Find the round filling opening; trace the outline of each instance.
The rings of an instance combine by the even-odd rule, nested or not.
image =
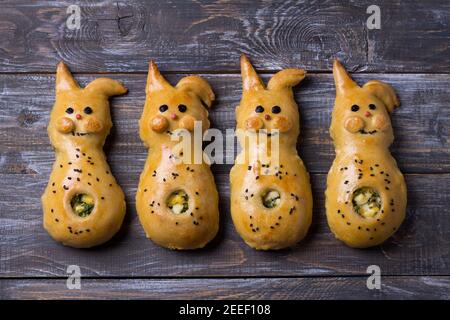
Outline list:
[[[279,192],[275,190],[268,190],[262,197],[262,201],[264,206],[267,208],[272,208],[276,207],[280,204],[281,200],[281,197]]]
[[[376,216],[380,212],[381,208],[381,198],[377,191],[369,187],[363,187],[354,191],[352,201],[353,207],[356,213],[365,218],[371,218]]]
[[[189,198],[188,194],[183,190],[177,190],[172,193],[167,200],[167,205],[171,210],[174,214],[182,214],[186,212],[188,210],[189,206],[188,202]]]
[[[74,213],[80,217],[86,217],[90,215],[95,205],[95,202],[93,197],[87,194],[75,194],[73,198],[71,200],[71,206],[73,210]]]

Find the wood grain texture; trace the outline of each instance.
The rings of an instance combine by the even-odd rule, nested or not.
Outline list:
[[[156,59],[164,71],[238,71],[238,57],[242,52],[251,56],[256,67],[262,70],[275,70],[286,67],[298,66],[311,71],[330,71],[333,58],[342,58],[350,70],[366,72],[429,72],[450,73],[449,37],[450,4],[447,0],[415,1],[376,1],[381,10],[381,30],[370,30],[366,27],[367,7],[375,3],[371,0],[346,2],[336,0],[320,1],[169,1],[77,1],[81,8],[81,29],[69,30],[66,26],[67,15],[66,10],[74,1],[45,1],[3,0],[0,15],[0,72],[53,72],[55,64],[62,58],[71,65],[76,72],[146,72],[148,59]]]
[[[227,300],[236,299],[241,300],[270,299],[277,300],[300,299],[371,299],[450,299],[450,276],[425,276],[421,277],[413,276],[411,277],[382,277],[381,284],[381,290],[369,290],[366,286],[367,277],[292,278],[232,279],[166,279],[162,280],[152,279],[81,279],[81,290],[67,290],[65,279],[0,280],[0,299],[167,299],[216,299]]]
[[[179,1],[77,1],[81,8],[81,29],[72,31],[66,27],[67,9],[74,1],[44,1],[6,0],[1,3],[0,19],[0,299],[110,298],[197,299],[450,299],[450,147],[450,98],[448,91],[450,84],[450,3],[445,0],[377,1],[381,11],[381,30],[368,30],[366,9],[374,1]],[[306,239],[293,248],[277,252],[257,252],[246,246],[235,231],[230,218],[228,177],[230,164],[212,166],[220,194],[221,228],[218,236],[206,249],[193,252],[175,252],[160,248],[145,238],[134,208],[136,187],[147,153],[138,136],[138,122],[144,101],[144,88],[149,59],[154,59],[173,84],[187,73],[199,73],[210,82],[218,98],[211,112],[212,126],[224,132],[235,125],[234,109],[240,100],[241,84],[238,61],[240,53],[247,53],[266,81],[274,72],[287,67],[305,68],[309,73],[306,79],[295,91],[302,118],[301,138],[297,147],[311,174],[314,198],[313,224]],[[335,92],[331,72],[333,58],[340,58],[361,84],[373,78],[393,84],[403,104],[392,116],[396,139],[391,150],[406,178],[408,189],[408,217],[397,234],[384,245],[366,250],[351,249],[334,239],[326,223],[324,204],[325,181],[334,153],[328,130]],[[83,85],[104,73],[125,83],[130,93],[111,102],[114,126],[105,148],[114,174],[125,191],[128,205],[126,219],[120,233],[104,246],[88,250],[66,248],[52,240],[43,229],[40,197],[47,182],[54,156],[47,137],[46,128],[54,98],[54,75],[56,63],[65,59]],[[81,291],[65,289],[67,265],[80,265],[83,278]],[[381,266],[382,291],[366,289],[367,267],[373,264]],[[234,149],[224,161],[230,163],[234,158]]]
[[[229,209],[229,187],[227,170],[213,170],[220,196],[221,230],[213,243],[204,249],[191,252],[176,252],[161,248],[147,240],[136,215],[134,198],[136,190],[139,172],[112,169],[125,193],[128,206],[127,214],[123,227],[118,236],[105,245],[94,249],[84,250],[67,248],[53,241],[42,227],[42,213],[40,205],[40,196],[46,184],[46,175],[34,174],[0,175],[2,186],[0,201],[2,212],[0,220],[0,277],[50,277],[65,276],[68,265],[74,264],[79,265],[84,276],[103,277],[259,276],[297,276],[312,275],[319,276],[360,275],[365,273],[368,266],[373,264],[380,265],[384,275],[448,275],[450,270],[450,220],[448,186],[449,174],[406,175],[409,199],[407,217],[401,228],[391,239],[381,246],[365,250],[351,249],[335,239],[328,228],[324,210],[325,174],[313,174],[311,178],[314,198],[313,224],[306,239],[293,248],[275,252],[259,252],[248,247],[238,236],[231,221]]]
[[[392,114],[395,137],[395,142],[391,149],[403,173],[450,173],[450,132],[448,124],[450,120],[450,98],[448,91],[450,84],[450,77],[446,75],[433,75],[419,74],[413,75],[375,74],[373,75],[359,75],[355,77],[361,84],[371,79],[383,80],[393,85],[400,97],[403,105]],[[54,77],[50,75],[0,75],[0,91],[2,95],[0,102],[0,173],[35,173],[48,174],[53,156],[46,130],[50,112],[54,101]],[[334,150],[329,134],[330,117],[334,102],[335,92],[332,76],[327,74],[309,74],[304,82],[295,91],[302,119],[301,137],[298,149],[310,172],[319,173],[327,173],[334,157]],[[145,88],[146,75],[121,75],[112,76],[122,81],[129,89],[129,93],[125,96],[114,99],[111,107],[114,124],[113,131],[107,142],[107,151],[111,161],[118,170],[137,172],[141,171],[146,155],[146,151],[138,136],[138,120],[141,114],[145,97]],[[225,132],[235,127],[235,107],[239,102],[241,95],[241,82],[240,75],[203,75],[211,84],[218,98],[210,113],[213,127]],[[84,85],[96,77],[92,74],[75,77]],[[174,84],[184,75],[169,75],[168,79]],[[228,152],[228,157],[223,161],[229,164],[233,162],[235,152]],[[270,75],[263,75],[266,82]]]

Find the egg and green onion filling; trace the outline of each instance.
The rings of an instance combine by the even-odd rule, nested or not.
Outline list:
[[[355,212],[365,218],[371,218],[378,214],[381,208],[381,199],[379,194],[374,189],[367,187],[363,187],[356,190],[353,194],[353,199],[352,201]]]
[[[269,190],[268,192],[263,195],[262,199],[263,205],[267,208],[273,208],[279,205],[281,201],[281,197],[279,192],[275,190]]]
[[[167,201],[167,205],[171,210],[174,214],[181,214],[185,213],[188,209],[189,207],[188,203],[189,197],[186,193],[186,192],[182,190],[178,190],[178,191],[173,192],[169,197]]]
[[[90,215],[95,205],[95,202],[93,197],[87,194],[77,194],[72,198],[71,202],[71,206],[75,214],[79,216],[80,217],[86,217]]]

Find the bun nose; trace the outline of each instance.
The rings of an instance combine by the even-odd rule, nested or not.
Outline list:
[[[81,114],[76,114],[76,118],[77,120],[81,120],[82,118]]]

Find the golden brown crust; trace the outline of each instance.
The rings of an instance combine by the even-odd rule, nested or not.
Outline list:
[[[147,95],[143,113],[140,120],[140,134],[141,138],[150,150],[144,169],[141,175],[136,197],[136,206],[139,218],[147,236],[157,244],[170,249],[194,249],[203,247],[217,235],[219,224],[218,195],[212,174],[208,165],[203,160],[192,163],[193,158],[187,159],[186,150],[177,150],[178,141],[172,141],[171,137],[177,129],[185,129],[192,133],[195,121],[201,121],[203,131],[209,128],[208,113],[202,103],[209,107],[214,99],[214,95],[208,83],[199,76],[191,76],[181,79],[176,87],[171,86],[159,72],[155,63],[151,62],[149,72],[146,91]],[[173,193],[181,190],[185,192],[188,198],[187,202],[187,208],[184,212],[176,214],[168,201]]]
[[[406,207],[406,187],[404,179],[388,149],[393,140],[393,133],[389,115],[399,104],[398,100],[392,87],[380,81],[370,81],[361,88],[353,81],[339,62],[335,61],[333,70],[336,86],[336,99],[332,117],[330,132],[335,144],[336,156],[328,175],[326,194],[326,208],[328,223],[336,237],[352,247],[364,248],[377,245],[383,242],[397,230],[404,219]],[[357,213],[354,207],[353,193],[361,188],[369,188],[379,194],[381,201],[381,206],[374,216],[365,217]]]
[[[256,145],[245,144],[242,152],[238,156],[230,174],[231,202],[231,213],[234,224],[238,232],[247,244],[253,248],[265,250],[286,248],[295,244],[305,236],[311,223],[312,215],[312,197],[309,176],[303,163],[297,154],[296,143],[299,132],[299,118],[298,107],[294,100],[291,87],[299,83],[305,77],[305,71],[298,69],[288,69],[281,71],[272,77],[266,90],[261,80],[246,57],[241,56],[241,67],[243,82],[243,94],[240,104],[236,109],[237,129],[245,130],[238,134],[239,141],[242,147],[247,138],[259,129],[266,129],[270,134],[272,129],[279,129],[279,164],[264,162],[264,156],[260,154],[258,158],[252,158],[251,154],[256,151]],[[269,191],[274,191],[280,195],[279,203],[275,207],[269,208],[264,204],[263,200]],[[265,110],[260,112],[255,111],[257,106],[261,106]]]
[[[61,62],[57,69],[56,94],[56,101],[52,111],[48,128],[49,136],[56,153],[56,158],[49,182],[42,197],[44,216],[44,227],[55,240],[69,246],[83,248],[95,246],[103,243],[110,239],[120,228],[125,214],[125,205],[124,194],[111,173],[102,149],[103,144],[112,124],[110,118],[108,96],[123,94],[127,91],[124,86],[115,80],[103,78],[95,80],[83,89],[79,87],[65,64]],[[89,194],[94,200],[94,207],[91,213],[86,217],[77,216],[72,208],[71,201],[76,194]],[[86,107],[91,108],[91,112],[85,113]],[[72,112],[68,112],[68,108],[72,108]]]

